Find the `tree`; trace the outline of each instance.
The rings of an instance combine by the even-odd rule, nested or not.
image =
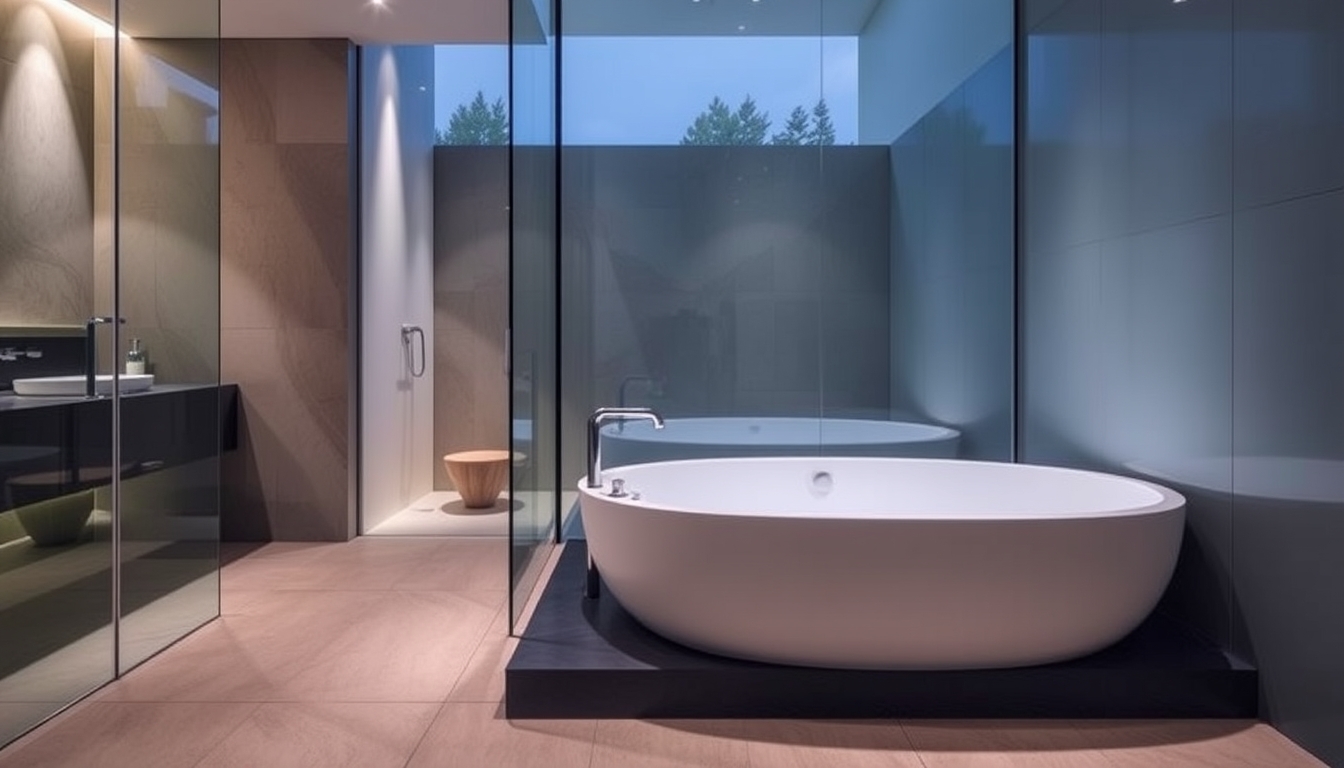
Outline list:
[[[509,137],[508,117],[503,97],[497,99],[488,106],[482,91],[478,91],[471,103],[458,105],[451,117],[447,129],[437,129],[436,134],[436,143],[442,145],[502,145],[508,143]]]
[[[819,145],[834,145],[836,136],[834,126],[829,115],[829,110],[823,97],[812,110],[812,124],[807,143]]]
[[[753,99],[748,94],[735,112],[716,95],[706,110],[696,117],[693,123],[686,131],[681,141],[682,145],[763,145],[770,125],[768,114],[759,111]]]
[[[787,145],[794,146],[809,143],[810,139],[809,118],[808,113],[803,107],[799,106],[793,109],[785,125],[784,130],[775,134],[770,141],[775,145]]]

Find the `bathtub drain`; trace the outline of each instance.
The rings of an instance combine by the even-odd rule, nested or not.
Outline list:
[[[824,471],[817,471],[812,475],[809,490],[812,495],[816,497],[823,497],[829,494],[833,487],[834,483],[831,473]]]

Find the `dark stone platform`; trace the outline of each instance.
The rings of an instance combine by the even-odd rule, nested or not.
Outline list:
[[[1035,667],[964,671],[888,671],[842,670],[764,664],[711,655],[673,643],[642,627],[607,592],[597,601],[582,598],[587,549],[584,541],[569,541],[506,670],[505,713],[514,718],[1255,718],[1258,709],[1257,670],[1156,614],[1116,645],[1082,659]]]

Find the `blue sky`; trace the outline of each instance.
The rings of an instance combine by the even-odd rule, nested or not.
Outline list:
[[[674,144],[715,95],[735,107],[749,94],[772,119],[771,131],[780,130],[793,106],[812,107],[823,95],[830,108],[839,143],[851,143],[857,138],[857,37],[715,37],[619,38],[579,37],[564,40],[563,125],[565,144]],[[489,100],[507,95],[508,48],[500,45],[439,46],[436,51],[436,125],[445,127],[454,108],[482,90]],[[523,112],[527,88],[544,89],[548,73],[544,49],[520,50],[517,140],[527,143],[546,130],[547,120],[534,109]]]

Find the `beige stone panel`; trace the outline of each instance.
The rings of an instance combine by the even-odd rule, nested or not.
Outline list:
[[[285,42],[272,40],[252,40],[229,39],[221,41],[221,135],[224,146],[247,144],[274,145],[276,138],[273,87],[276,71],[278,53]]]
[[[267,237],[264,222],[270,217],[267,207],[238,205],[227,198],[221,208],[221,253],[220,276],[221,305],[220,322],[222,329],[273,329],[280,326],[276,294],[277,275],[281,266],[279,260],[271,258],[266,246]]]
[[[282,380],[281,396],[265,404],[261,415],[282,444],[276,467],[279,513],[271,520],[276,539],[344,540],[350,536],[347,523],[348,442],[347,423],[348,374],[345,330],[291,329],[277,331],[277,357],[271,375]]]
[[[93,69],[93,26],[57,3],[43,2],[39,0],[4,0],[0,5],[0,61],[15,63],[34,45],[39,45],[50,54],[55,64],[55,69],[64,84],[87,90]]]
[[[82,322],[91,311],[93,282],[93,228],[91,120],[93,112],[80,103],[90,92],[64,88],[50,60],[33,52],[17,64],[0,60],[0,167],[5,168],[5,183],[0,186],[0,322],[17,324]]]
[[[277,310],[282,325],[317,328],[345,328],[348,322],[349,286],[349,263],[351,251],[350,202],[348,190],[349,156],[345,147],[329,145],[293,145],[279,147],[277,151],[281,177],[281,193],[264,220],[266,257],[277,264],[274,270]]]
[[[349,41],[334,39],[308,39],[282,43],[275,54],[275,77],[272,83],[275,141],[281,144],[299,144],[320,143],[346,145],[349,139],[348,124],[350,86],[348,57],[354,54]]]

